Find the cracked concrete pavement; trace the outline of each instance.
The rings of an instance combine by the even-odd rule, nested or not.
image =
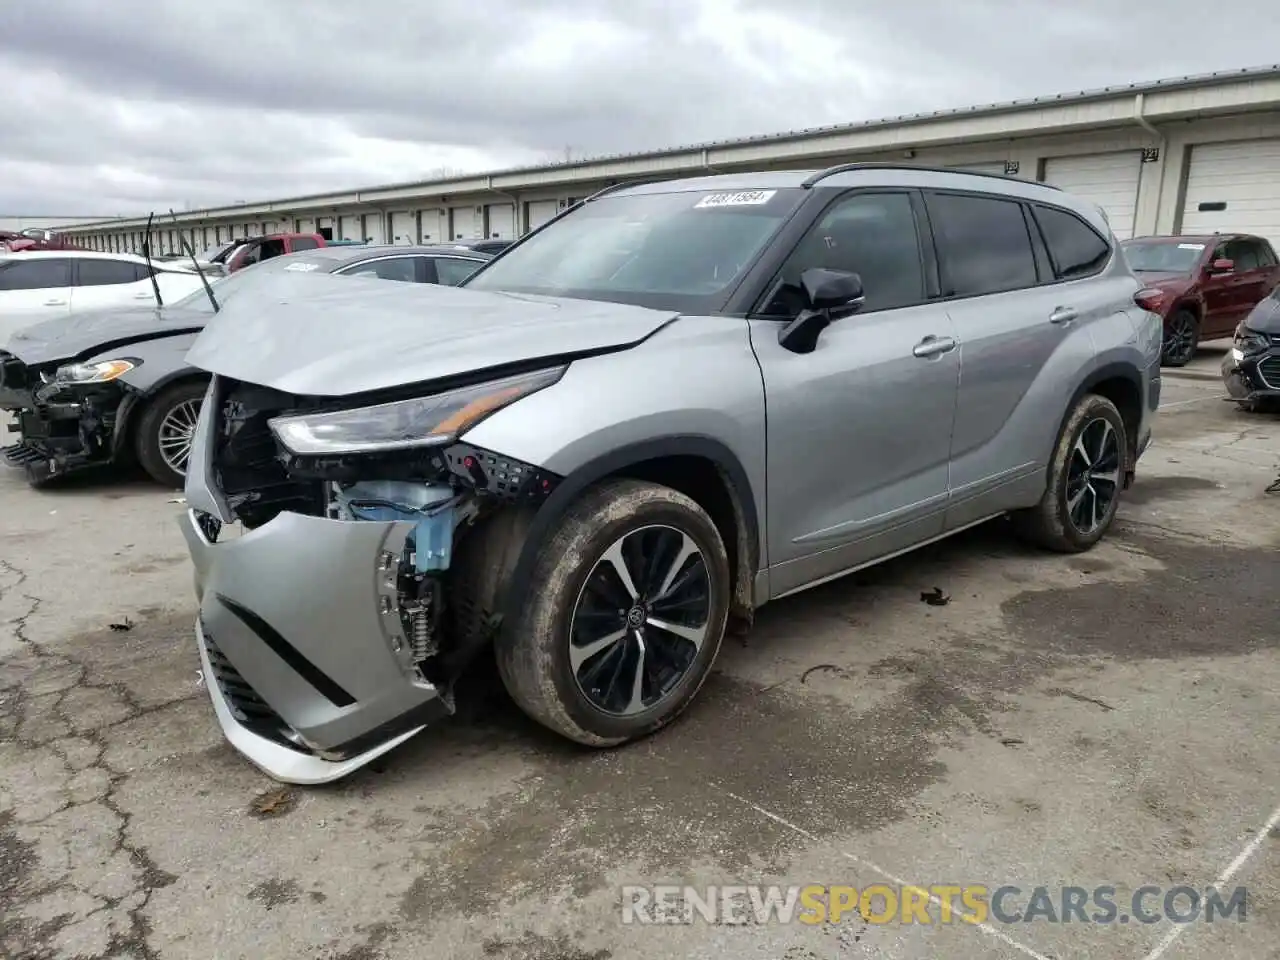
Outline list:
[[[0,955],[17,958],[490,958],[494,960],[621,960],[695,956],[779,960],[858,957],[1275,957],[1280,935],[1280,846],[1259,832],[1280,803],[1279,700],[1280,497],[1261,493],[1280,470],[1280,419],[1245,415],[1218,401],[1215,383],[1170,376],[1156,440],[1110,539],[1083,557],[1044,556],[1016,545],[997,523],[767,608],[747,641],[727,643],[716,673],[683,721],[649,741],[613,752],[582,751],[524,721],[484,671],[469,682],[461,713],[348,781],[321,789],[279,789],[222,743],[201,687],[189,629],[194,605],[173,495],[126,477],[90,477],[41,493],[0,474]],[[965,883],[1134,888],[1144,884],[1206,886],[1243,856],[1230,881],[1249,886],[1248,921],[1210,924],[904,924],[624,926],[618,896],[621,884]],[[951,597],[944,607],[919,602],[936,585]]]

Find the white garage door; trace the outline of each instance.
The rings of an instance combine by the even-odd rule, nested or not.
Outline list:
[[[530,230],[534,229],[553,218],[559,211],[559,200],[540,200],[527,203],[528,226]]]
[[[469,239],[481,237],[481,225],[477,221],[475,208],[468,206],[468,207],[451,208],[452,232],[451,239]]]
[[[444,242],[449,239],[448,218],[448,211],[437,208],[432,208],[419,211],[421,243],[427,244]]]
[[[281,225],[278,221],[268,221],[263,224],[263,233],[269,235],[282,232]]]
[[[309,218],[301,218],[297,220],[297,232],[305,234],[312,234],[316,232],[317,226],[315,219]]]
[[[515,239],[514,207],[512,204],[490,204],[487,208],[487,237],[491,239]]]
[[[1137,151],[1126,152],[1053,158],[1046,161],[1044,181],[1084,200],[1090,201],[1102,207],[1116,237],[1123,240],[1133,236],[1137,196],[1141,167],[1141,154]]]
[[[417,243],[417,216],[412,212],[397,211],[390,214],[391,225],[391,243],[398,245],[413,245]]]
[[[345,240],[364,240],[362,217],[358,214],[348,214],[339,216],[339,238]]]
[[[385,220],[386,222],[386,214],[380,211],[364,215],[364,236],[371,244],[382,244],[387,242]]]
[[[1280,138],[1220,144],[1195,145],[1191,152],[1181,227],[1181,232],[1191,234],[1222,232],[1250,233],[1265,237],[1275,246],[1280,246]]]

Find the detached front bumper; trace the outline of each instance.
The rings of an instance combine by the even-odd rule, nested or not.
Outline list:
[[[313,785],[339,779],[403,743],[431,722],[453,712],[451,700],[419,674],[411,659],[397,597],[399,564],[412,523],[335,520],[286,512],[241,536],[224,539],[214,518],[189,509],[180,522],[195,566],[195,586],[200,605],[196,631],[205,682],[225,737],[236,749],[275,780]]]
[[[1273,344],[1268,350],[1243,356],[1235,347],[1225,355],[1221,367],[1221,372],[1226,390],[1231,398],[1240,401],[1259,399],[1280,399],[1280,344]]]

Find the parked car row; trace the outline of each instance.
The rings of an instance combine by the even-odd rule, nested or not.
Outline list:
[[[103,316],[25,331],[11,340],[0,401],[21,404],[27,466],[120,450],[132,433],[141,459],[184,479],[183,529],[195,570],[197,648],[213,711],[229,743],[272,777],[292,783],[330,782],[366,765],[454,711],[457,681],[478,656],[494,657],[509,694],[534,719],[572,741],[603,748],[655,732],[688,708],[711,671],[728,625],[748,626],[761,606],[994,518],[1051,552],[1085,552],[1105,535],[1151,437],[1168,350],[1167,319],[1186,299],[1120,247],[1099,208],[1042,183],[953,170],[853,163],[819,172],[779,171],[617,186],[579,203],[477,267],[458,248],[325,248],[276,256],[217,281],[208,293],[127,321]],[[164,434],[161,396],[186,404],[184,418]]]
[[[365,277],[426,283],[459,283],[489,257],[450,247],[406,247],[332,246],[273,257],[226,278],[213,278],[207,293],[199,273],[175,263],[149,265],[131,255],[87,253],[63,257],[61,270],[73,280],[89,276],[101,279],[106,268],[157,279],[163,297],[156,301],[150,278],[90,289],[127,306],[86,311],[80,287],[72,285],[66,297],[81,310],[16,331],[0,354],[0,407],[16,413],[21,440],[3,451],[6,462],[24,469],[30,481],[37,485],[78,469],[135,458],[155,480],[171,486],[181,486],[189,454],[192,434],[209,376],[185,362],[186,352],[215,311],[265,278],[280,272],[316,271],[346,277]],[[0,290],[38,303],[50,290],[8,291],[3,278],[13,269],[27,278],[34,266],[52,263],[52,253],[6,266],[0,260]],[[6,310],[5,293],[0,293],[0,311]]]

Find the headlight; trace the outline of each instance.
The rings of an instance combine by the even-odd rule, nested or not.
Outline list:
[[[270,420],[269,425],[282,445],[294,454],[308,456],[399,450],[448,443],[487,416],[523,397],[557,382],[568,367],[560,367],[493,381],[431,396],[336,412],[278,417]]]
[[[55,371],[54,380],[59,383],[74,384],[100,383],[114,380],[138,366],[134,361],[119,359],[97,362],[72,364],[60,367]]]
[[[1241,351],[1242,355],[1262,350],[1266,350],[1270,345],[1269,337],[1265,334],[1254,331],[1241,324],[1236,328],[1233,344],[1235,348]]]

